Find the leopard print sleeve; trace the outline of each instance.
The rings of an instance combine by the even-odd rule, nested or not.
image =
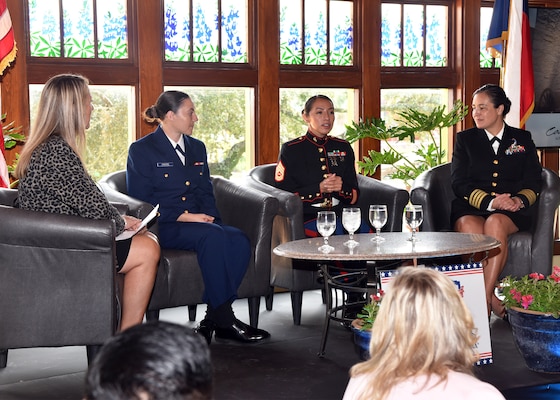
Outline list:
[[[92,179],[87,173],[80,159],[64,139],[54,136],[45,143],[37,148],[31,158],[27,174],[22,183],[20,190],[20,204],[25,204],[27,208],[43,211],[75,215],[93,219],[109,219],[114,221],[118,235],[124,230],[125,222],[116,208],[111,205]]]

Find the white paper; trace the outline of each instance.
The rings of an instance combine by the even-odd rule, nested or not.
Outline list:
[[[153,209],[142,221],[138,228],[134,230],[126,230],[124,231],[120,234],[116,236],[116,240],[124,240],[129,238],[133,236],[139,231],[144,228],[147,224],[157,216],[158,208],[159,210],[159,204],[153,208]]]

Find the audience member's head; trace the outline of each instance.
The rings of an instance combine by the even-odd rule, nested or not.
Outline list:
[[[90,400],[188,400],[207,400],[212,398],[212,366],[208,346],[201,336],[193,333],[192,329],[179,325],[166,322],[150,322],[129,328],[108,340],[103,346],[88,370],[86,378],[86,394],[85,399]]]
[[[351,375],[367,374],[372,377],[362,399],[383,399],[393,387],[404,380],[417,376],[434,375],[444,380],[450,370],[471,374],[473,365],[478,359],[478,355],[473,348],[477,341],[475,326],[470,312],[461,297],[457,287],[447,275],[429,268],[415,267],[403,267],[393,280],[381,304],[379,312],[372,328],[370,348],[371,359],[352,367]]]

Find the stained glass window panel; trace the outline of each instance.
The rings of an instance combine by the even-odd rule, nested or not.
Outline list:
[[[417,66],[415,67],[423,66],[424,48],[423,35],[424,19],[424,9],[422,5],[404,5],[404,25],[403,62],[404,66],[408,67]]]
[[[305,64],[323,65],[327,63],[327,0],[306,0],[305,5]]]
[[[447,57],[448,39],[447,34],[448,30],[447,23],[447,18],[448,8],[445,6],[427,6],[426,11],[426,45],[427,49],[426,60],[426,66],[437,66],[442,67],[447,65]]]
[[[381,46],[381,66],[401,66],[401,6],[398,4],[391,4],[383,3],[382,8]]]
[[[127,0],[28,0],[29,18],[30,55],[34,57],[98,58],[122,59],[128,57]],[[59,34],[63,32],[62,42]],[[97,43],[94,41],[97,34]],[[60,13],[62,9],[62,18]]]
[[[222,51],[222,62],[244,63],[248,62],[247,44],[248,38],[247,6],[242,7],[239,1],[235,0],[222,0]]]
[[[58,0],[29,0],[29,20],[30,42],[30,52],[31,56],[40,57],[60,57],[61,40],[60,35],[60,17],[59,13]]]
[[[281,64],[301,64],[303,59],[302,50],[302,18],[301,11],[302,9],[301,0],[280,0],[280,56]]]
[[[109,1],[97,1],[97,20],[98,28],[97,32],[98,38],[98,58],[123,59],[128,58],[127,13],[126,0],[111,0]]]
[[[94,37],[93,3],[85,1],[82,2],[73,0],[62,0],[63,10],[64,38],[64,57],[73,58],[95,58]]]
[[[165,35],[165,59],[169,61],[190,61],[190,48],[191,44],[190,29],[190,10],[183,0],[166,0],[164,5],[165,9],[164,17]]]
[[[193,0],[193,60],[197,62],[219,62],[219,42],[217,26],[218,16],[218,0]]]
[[[334,65],[353,65],[353,3],[348,1],[330,1],[330,25],[329,29],[330,35],[330,62]]]

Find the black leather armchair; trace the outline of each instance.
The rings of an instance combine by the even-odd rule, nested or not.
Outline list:
[[[303,223],[303,207],[300,198],[294,194],[274,187],[274,175],[276,163],[255,166],[249,173],[247,180],[248,185],[271,195],[279,200],[279,207],[278,214],[274,220],[272,239],[272,248],[289,241],[305,238]],[[291,292],[293,317],[294,324],[299,325],[301,321],[301,312],[303,291],[323,288],[322,284],[318,282],[319,272],[316,268],[306,269],[294,268],[291,259],[278,256],[272,253],[271,285],[287,289]],[[368,215],[370,204],[387,204],[389,215],[388,221],[382,231],[401,231],[403,210],[409,198],[407,191],[398,189],[374,179],[358,174],[358,183],[360,190],[358,205],[362,210],[363,215]],[[267,299],[267,309],[272,309],[272,294]]]
[[[38,347],[52,347],[76,345],[87,345],[88,360],[91,360],[99,346],[116,331],[118,317],[115,259],[114,224],[107,220],[93,220],[72,216],[30,211],[11,207],[17,195],[17,190],[0,188],[0,368],[6,368],[8,349]]]
[[[248,298],[250,325],[257,328],[260,303],[260,297],[268,294],[270,282],[270,264],[272,221],[278,210],[278,200],[270,195],[244,187],[222,177],[213,177],[212,181],[217,205],[224,223],[242,229],[249,236],[253,253],[244,279],[238,291],[238,298]],[[196,317],[196,305],[201,304],[204,286],[195,252],[162,248],[162,254],[154,289],[148,308],[147,319],[158,319],[160,309],[189,305],[189,320],[194,321]],[[126,172],[122,170],[107,175],[100,180],[100,186],[110,201],[128,203],[130,208],[138,210],[138,217],[142,218],[152,209],[151,205],[128,196],[126,184]],[[154,228],[157,234],[157,223]]]
[[[560,179],[557,174],[543,167],[542,174],[542,189],[538,200],[536,217],[530,231],[518,232],[510,236],[508,242],[508,259],[500,278],[510,275],[517,276],[522,276],[532,272],[539,272],[546,275],[550,274],[552,265],[555,219],[560,201]],[[423,173],[415,180],[411,194],[411,203],[423,205],[424,219],[420,229],[424,231],[451,231],[450,218],[452,200],[455,196],[451,187],[451,164],[447,163],[433,168]]]

